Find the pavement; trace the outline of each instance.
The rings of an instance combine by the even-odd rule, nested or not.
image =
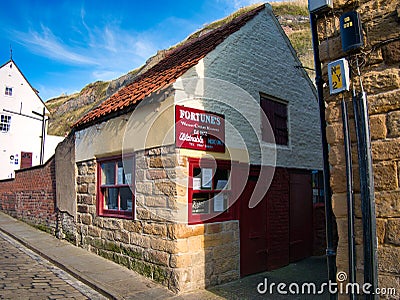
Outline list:
[[[64,299],[95,300],[106,300],[107,298],[89,287],[45,259],[35,253],[4,233],[0,232],[0,299],[28,299],[32,300],[37,299]]]
[[[75,246],[66,241],[58,239],[27,224],[0,212],[0,231],[15,240],[69,274],[105,297],[111,299],[158,299],[191,300],[240,299],[329,299],[328,294],[316,295],[298,295],[278,294],[276,289],[272,294],[262,292],[264,287],[273,282],[277,284],[283,282],[287,284],[295,282],[312,282],[317,285],[327,281],[326,261],[324,257],[312,257],[277,270],[248,276],[236,281],[204,290],[180,294],[175,294],[164,287],[124,267],[81,248]],[[256,289],[261,286],[261,293]]]

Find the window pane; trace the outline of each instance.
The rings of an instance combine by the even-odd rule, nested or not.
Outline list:
[[[1,115],[0,122],[0,131],[3,132],[8,132],[10,128],[11,118],[11,116],[3,115]]]
[[[128,187],[122,187],[124,188],[120,188],[120,209],[123,210],[128,211],[132,211],[132,201],[133,195],[131,189]]]
[[[229,183],[229,175],[230,171],[227,169],[222,169],[218,168],[215,173],[215,179],[214,181],[215,185],[214,189],[219,190],[225,189],[229,189],[230,188]]]
[[[209,213],[210,194],[206,193],[195,193],[197,194],[193,194],[192,205],[192,214],[205,214]]]
[[[274,133],[275,139],[276,144],[284,145],[288,145],[288,123],[287,125],[288,117],[287,104],[272,100],[261,96],[260,100],[260,104],[262,109],[267,117]],[[263,131],[263,140],[267,142],[266,132]],[[262,128],[266,128],[264,127],[268,124],[262,124]]]
[[[127,158],[124,158],[122,162],[124,177],[123,175],[124,184],[132,185],[133,175],[133,158],[131,157]]]
[[[102,175],[101,182],[102,184],[113,185],[115,184],[115,162],[110,162],[106,163],[102,163],[101,165],[102,171]]]
[[[117,184],[122,185],[122,184],[126,184],[125,173],[123,168],[123,164],[122,161],[118,161],[117,172]]]
[[[12,88],[8,87],[6,87],[5,90],[5,95],[12,96]]]
[[[222,212],[226,210],[227,208],[227,194],[225,193],[216,193],[213,198],[213,208],[214,212]]]
[[[113,210],[117,210],[118,208],[118,188],[106,188],[104,192],[104,208],[106,209]]]

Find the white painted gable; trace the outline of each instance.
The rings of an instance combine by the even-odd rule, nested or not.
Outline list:
[[[20,169],[21,165],[21,152],[32,153],[32,166],[40,164],[42,125],[41,117],[32,112],[41,114],[49,112],[43,102],[36,92],[26,79],[12,59],[0,67],[0,113],[1,117],[0,132],[0,179],[10,178],[14,177],[14,170]],[[44,161],[49,157],[44,156]]]

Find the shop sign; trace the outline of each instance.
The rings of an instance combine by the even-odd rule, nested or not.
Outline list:
[[[176,105],[175,110],[175,136],[176,146],[180,148],[218,152],[225,152],[225,124],[223,115],[192,108]]]

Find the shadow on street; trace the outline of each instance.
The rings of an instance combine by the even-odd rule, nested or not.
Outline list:
[[[300,294],[294,295],[288,290],[291,283],[294,291],[298,285],[301,293],[303,283],[314,283],[318,292],[322,283],[328,283],[328,275],[325,255],[319,257],[311,257],[287,266],[277,270],[260,273],[242,278],[239,280],[208,289],[208,291],[225,299],[308,299],[329,299],[328,287],[324,287],[324,293],[318,295],[308,294]],[[279,294],[277,287],[279,283],[285,283],[287,286],[281,285],[287,294]],[[261,291],[266,293],[259,293],[257,290],[257,285]],[[308,288],[304,289],[307,293]],[[260,282],[264,284],[259,286]]]

